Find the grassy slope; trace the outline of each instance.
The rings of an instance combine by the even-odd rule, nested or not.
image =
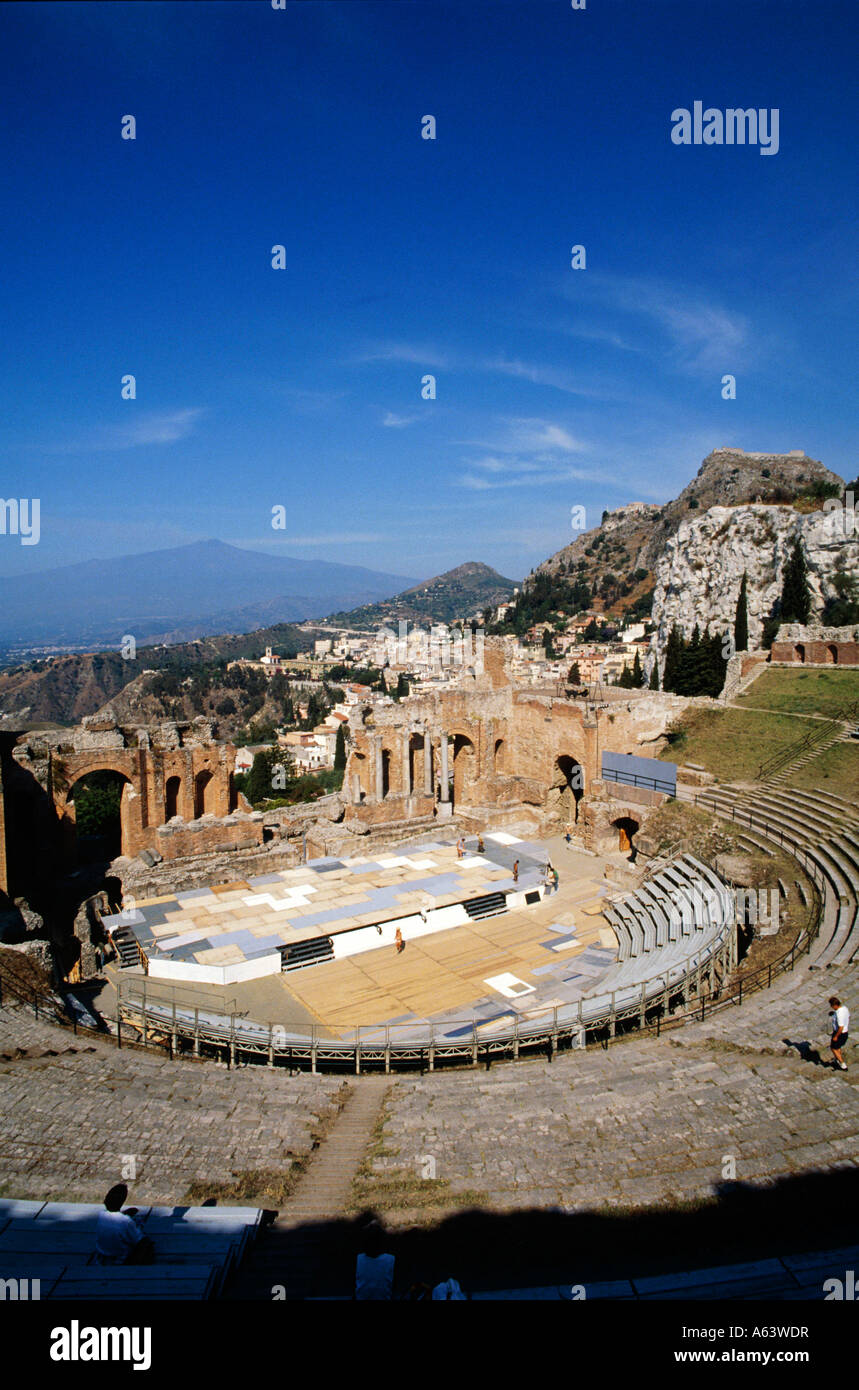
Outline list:
[[[748,691],[738,697],[737,703],[748,709],[771,709],[788,713],[817,714],[829,717],[837,716],[850,703],[859,701],[859,669],[805,670],[768,669],[764,671],[753,683]]]
[[[786,715],[777,715],[731,708],[717,709],[692,708],[683,714],[675,727],[671,744],[659,755],[663,760],[695,764],[706,769],[723,782],[754,780],[762,763],[805,737],[809,729],[808,721]]]

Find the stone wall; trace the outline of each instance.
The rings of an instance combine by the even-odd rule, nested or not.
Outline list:
[[[483,673],[464,673],[455,686],[407,698],[393,707],[367,707],[354,713],[350,721],[351,745],[342,795],[346,803],[345,824],[350,828],[371,830],[377,827],[450,820],[453,814],[470,824],[472,811],[483,821],[498,809],[514,813],[535,807],[548,824],[577,825],[583,804],[597,793],[604,750],[654,757],[661,750],[668,723],[685,702],[678,696],[645,692],[612,692],[621,698],[599,704],[556,697],[556,692],[513,686],[505,668],[503,643],[486,640]]]
[[[147,831],[145,849],[156,852],[166,861],[202,854],[250,849],[262,845],[264,837],[263,813],[255,812],[248,815],[237,813],[222,817],[208,816],[186,823],[177,817],[167,824]]]
[[[115,771],[124,781],[120,811],[123,854],[131,856],[153,847],[154,830],[178,816],[187,823],[208,816],[227,817],[235,808],[236,797],[233,788],[234,746],[206,741],[211,732],[211,721],[199,720],[185,726],[168,721],[158,726],[118,727],[103,715],[89,719],[77,730],[48,730],[22,737],[14,751],[15,762],[31,773],[51,799],[58,818],[66,865],[72,867],[76,859],[75,789],[81,778],[94,771]]]
[[[773,643],[772,661],[796,664],[859,666],[859,628],[851,626],[829,628],[817,625],[782,624]]]

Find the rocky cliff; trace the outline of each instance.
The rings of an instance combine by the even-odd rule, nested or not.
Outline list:
[[[669,540],[656,567],[656,586],[653,603],[654,649],[662,650],[674,622],[687,638],[697,622],[701,631],[733,633],[736,607],[742,576],[746,572],[750,650],[760,645],[763,623],[774,601],[781,596],[784,568],[795,538],[801,538],[808,564],[808,580],[812,598],[811,618],[820,620],[826,601],[838,596],[834,581],[839,570],[859,578],[859,534],[846,535],[842,512],[816,511],[804,514],[790,506],[746,505],[734,507],[713,506],[700,518],[684,521]]]
[[[656,570],[671,542],[676,541],[684,522],[693,521],[714,507],[735,508],[758,504],[782,505],[802,509],[820,508],[824,489],[844,489],[843,479],[801,451],[777,454],[718,448],[705,457],[696,475],[677,497],[664,506],[635,502],[604,514],[600,525],[584,533],[541,564],[526,581],[526,588],[541,573],[555,580],[565,577],[583,580],[595,596],[594,607],[619,615],[640,607],[653,588]]]

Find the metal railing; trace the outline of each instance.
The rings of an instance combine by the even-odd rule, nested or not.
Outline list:
[[[739,966],[736,921],[731,915],[709,946],[696,950],[690,937],[690,961],[675,967],[677,978],[662,970],[635,986],[582,998],[573,1005],[547,1007],[529,1019],[514,1013],[491,1021],[472,1017],[428,1026],[424,1035],[415,1037],[415,1024],[358,1025],[334,1039],[323,1025],[312,1024],[308,1034],[289,1033],[280,1025],[257,1023],[236,1012],[223,1014],[176,999],[153,999],[144,976],[140,993],[135,997],[136,981],[118,979],[113,1031],[97,1035],[112,1038],[118,1046],[144,1047],[175,1058],[215,1056],[234,1067],[241,1058],[253,1063],[361,1072],[369,1068],[434,1070],[437,1064],[478,1064],[543,1051],[551,1058],[562,1050],[601,1046],[631,1034],[657,1034],[743,1003],[749,995],[767,987],[809,952],[821,929],[827,873],[791,833],[744,809],[708,804],[707,792],[682,797],[724,818],[748,825],[787,850],[802,866],[819,891],[809,903],[808,917],[792,945],[773,961],[751,970]],[[21,1002],[56,1013],[56,997],[34,991],[28,999],[22,991]],[[69,1022],[76,1032],[93,1032],[77,1022]]]

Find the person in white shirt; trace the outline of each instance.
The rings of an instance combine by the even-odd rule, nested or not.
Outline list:
[[[96,1255],[99,1263],[107,1265],[143,1262],[152,1245],[131,1215],[123,1213],[121,1209],[128,1194],[126,1184],[117,1184],[108,1193],[104,1201],[105,1210],[99,1213],[96,1225]]]
[[[847,1066],[843,1059],[841,1050],[847,1041],[849,1032],[849,1009],[843,1004],[838,996],[833,996],[829,998],[831,1039],[830,1046],[833,1057],[833,1064],[834,1069],[848,1070]]]

